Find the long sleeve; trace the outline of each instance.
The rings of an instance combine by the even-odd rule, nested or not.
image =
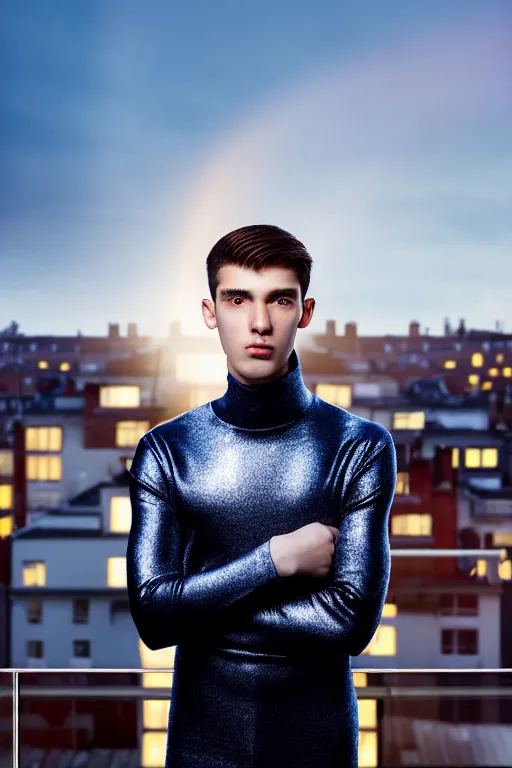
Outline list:
[[[388,430],[363,458],[348,485],[343,503],[342,516],[329,575],[324,578],[305,577],[312,586],[316,581],[328,585],[300,597],[258,609],[242,618],[242,631],[255,632],[277,651],[324,650],[357,656],[365,649],[378,627],[387,593],[391,569],[391,560],[389,544],[389,514],[396,484],[396,450]],[[223,636],[229,639],[229,632]]]
[[[270,552],[270,542],[266,541],[252,550],[218,568],[184,577],[184,554],[186,543],[186,527],[174,498],[171,476],[163,470],[161,448],[156,437],[151,433],[146,433],[138,443],[130,470],[130,492],[132,519],[127,548],[127,582],[130,611],[140,637],[150,649],[155,650],[175,645],[210,630],[213,617],[227,610],[248,595],[274,580],[279,580]]]

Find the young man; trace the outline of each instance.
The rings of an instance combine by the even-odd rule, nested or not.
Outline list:
[[[360,654],[370,641],[380,621],[390,576],[388,520],[396,482],[396,456],[391,434],[381,426],[320,399],[305,387],[294,345],[297,329],[309,325],[316,301],[306,298],[312,260],[302,243],[279,227],[248,226],[223,236],[208,255],[207,268],[212,301],[204,298],[201,309],[208,328],[217,328],[227,360],[227,390],[222,397],[155,426],[140,439],[131,467],[132,524],[127,551],[128,591],[132,616],[142,640],[151,650],[176,645],[165,768],[356,768],[358,732],[357,704],[349,656]]]

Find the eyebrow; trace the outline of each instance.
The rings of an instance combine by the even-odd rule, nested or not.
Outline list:
[[[268,294],[267,298],[272,299],[283,297],[286,297],[297,300],[298,298],[298,290],[295,288],[285,288],[283,289],[275,289]],[[253,294],[249,291],[245,289],[224,289],[220,291],[220,299],[230,298],[236,296],[242,296],[248,298],[253,298]]]

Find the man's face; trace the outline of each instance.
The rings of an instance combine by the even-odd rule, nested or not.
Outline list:
[[[218,328],[221,345],[227,357],[229,371],[243,383],[250,384],[264,383],[288,373],[288,359],[293,349],[297,327],[304,327],[309,323],[314,305],[314,299],[307,300],[304,313],[302,309],[300,284],[293,269],[281,267],[269,267],[259,271],[234,265],[224,265],[218,272],[218,283],[215,306],[208,300],[203,300],[203,316],[209,328]],[[250,344],[268,344],[272,348],[264,352],[259,352]]]

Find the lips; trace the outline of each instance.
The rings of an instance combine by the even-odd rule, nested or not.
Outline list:
[[[252,349],[250,348],[261,349],[265,349],[269,350],[273,349],[273,347],[269,345],[259,344],[251,344],[246,347],[246,349]]]

